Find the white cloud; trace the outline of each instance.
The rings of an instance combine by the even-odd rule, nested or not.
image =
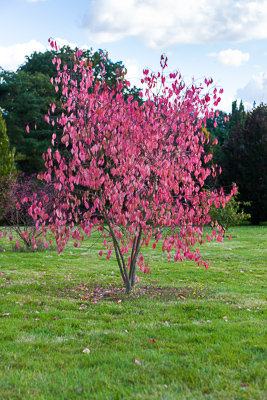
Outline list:
[[[218,53],[212,53],[208,55],[217,58],[217,62],[226,66],[230,66],[239,67],[244,64],[248,61],[250,57],[250,53],[241,53],[243,52],[239,50],[227,49],[229,50],[224,50]]]
[[[267,38],[266,22],[267,18],[267,0],[212,0],[164,0],[93,0],[83,18],[82,25],[88,33],[90,39],[98,43],[118,41],[128,36],[137,36],[151,48],[158,49],[166,48],[172,45],[187,44],[198,44],[225,41],[238,42],[253,39],[260,39]]]
[[[141,82],[142,74],[138,61],[134,59],[129,59],[124,62],[123,63],[127,70],[127,72],[126,79],[131,82],[131,86],[135,86],[134,85],[139,88],[142,86],[140,80]]]
[[[224,92],[221,96],[221,100],[218,106],[218,110],[219,109],[227,113],[231,113],[232,109],[232,102],[236,100],[237,99],[233,96],[227,96]]]
[[[252,105],[254,101],[258,104],[262,103],[267,103],[267,71],[266,71],[252,77],[250,81],[248,82],[244,88],[239,88],[236,93],[236,97],[243,100],[244,104]]]
[[[54,38],[56,39],[52,39],[56,41],[57,45],[61,48],[64,46],[69,46],[73,49],[79,46],[75,43],[68,42],[67,40],[59,38]]]
[[[32,40],[27,43],[19,44],[12,45],[7,47],[0,46],[0,67],[7,70],[11,70],[15,71],[18,67],[25,62],[25,55],[31,55],[34,51],[41,52],[46,51],[46,47],[41,43],[34,40]]]

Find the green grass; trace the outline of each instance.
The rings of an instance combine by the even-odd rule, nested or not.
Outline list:
[[[13,252],[8,248],[0,253],[0,339],[0,398],[4,400],[11,399],[54,399],[189,399],[267,399],[267,358],[266,337],[267,331],[266,316],[267,304],[266,281],[267,253],[267,226],[255,227],[244,226],[231,229],[232,239],[221,244],[214,242],[201,247],[202,253],[211,265],[207,271],[191,262],[174,263],[161,253],[159,245],[155,251],[146,247],[143,254],[153,268],[150,276],[139,274],[141,282],[132,296],[125,296],[115,259],[107,260],[98,256],[98,246],[86,252],[86,244],[80,249],[69,248],[59,257],[55,251],[32,253]],[[82,353],[85,348],[90,348],[90,354]]]

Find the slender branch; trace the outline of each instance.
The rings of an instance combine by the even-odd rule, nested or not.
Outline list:
[[[131,285],[130,287],[130,282],[125,263],[125,261],[121,252],[119,246],[117,239],[111,226],[109,218],[105,207],[103,203],[102,195],[100,192],[100,198],[102,202],[103,206],[104,216],[105,214],[105,219],[109,227],[109,230],[111,234],[113,242],[117,260],[119,267],[123,280],[126,285],[127,292],[128,291],[130,291]]]
[[[142,233],[142,229],[140,225],[140,229],[139,234],[137,240],[133,259],[131,256],[130,271],[129,276],[131,283],[132,287],[133,287],[135,283],[136,267],[137,261],[137,257],[139,253],[141,245],[140,247],[140,245]]]

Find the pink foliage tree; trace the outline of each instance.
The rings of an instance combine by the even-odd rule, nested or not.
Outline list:
[[[58,67],[58,74],[55,80],[56,88],[62,87],[61,117],[53,120],[55,105],[51,105],[51,109],[46,117],[47,122],[55,125],[62,134],[53,133],[52,145],[44,156],[47,170],[38,177],[53,184],[58,197],[53,215],[47,218],[44,203],[33,202],[29,210],[44,235],[49,228],[55,237],[59,254],[63,251],[69,240],[73,237],[75,248],[96,229],[103,235],[103,248],[98,254],[108,259],[114,251],[126,291],[131,291],[135,284],[137,267],[144,273],[149,273],[150,269],[141,251],[142,247],[152,245],[154,250],[161,243],[162,251],[175,261],[192,260],[207,267],[206,261],[202,259],[198,246],[204,243],[203,227],[210,222],[209,211],[212,204],[218,207],[228,201],[235,190],[228,196],[215,190],[206,192],[203,188],[206,178],[215,172],[214,168],[206,165],[212,156],[204,154],[205,136],[202,132],[208,118],[214,117],[213,107],[217,106],[220,100],[217,88],[209,90],[212,80],[207,80],[202,84],[194,81],[187,87],[178,71],[164,75],[167,59],[162,56],[161,62],[162,72],[155,74],[145,70],[142,82],[146,87],[140,95],[145,99],[141,106],[129,96],[126,100],[122,93],[124,85],[130,85],[119,74],[116,87],[110,89],[104,81],[105,70],[103,65],[102,77],[96,77],[91,65],[80,58],[83,51],[78,51],[73,57],[73,69],[69,71],[66,65],[62,67],[60,58],[52,60]],[[224,232],[222,227],[214,226],[212,236],[222,242]]]

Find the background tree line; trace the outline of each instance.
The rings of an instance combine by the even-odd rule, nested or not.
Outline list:
[[[57,53],[53,50],[42,53],[35,52],[26,58],[26,62],[14,72],[6,71],[0,68],[0,130],[0,176],[4,177],[18,170],[27,174],[33,174],[45,169],[42,155],[51,144],[52,128],[44,119],[50,104],[59,105],[60,97],[60,89],[57,93],[49,80],[57,75],[57,65],[51,62]],[[229,115],[221,110],[214,120],[207,121],[207,133],[210,137],[210,144],[215,138],[219,141],[217,146],[210,145],[209,149],[213,154],[212,164],[222,166],[222,172],[211,185],[223,186],[230,189],[232,182],[236,183],[239,189],[238,200],[242,202],[250,202],[250,207],[245,210],[251,214],[251,221],[254,225],[267,220],[267,106],[262,104],[254,108],[249,112],[245,112],[242,100],[238,106],[237,101],[232,103],[232,111]],[[105,81],[111,88],[115,85],[118,75],[122,75],[126,72],[122,62],[112,62],[108,57],[105,62]],[[101,67],[101,52],[93,52],[85,49],[83,56],[85,62],[91,62],[97,77]],[[70,67],[72,50],[69,46],[64,46],[60,51],[61,60]],[[125,85],[124,96],[133,95],[140,103],[139,89],[135,87],[130,89]],[[31,128],[28,133],[25,128],[29,122]],[[213,128],[216,120],[217,127]]]

